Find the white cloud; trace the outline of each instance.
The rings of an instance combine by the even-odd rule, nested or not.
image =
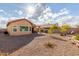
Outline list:
[[[66,8],[64,8],[59,11],[61,12],[65,11],[69,12],[70,11]]]
[[[0,13],[6,14],[4,15],[7,15],[7,13],[2,9],[1,8]]]
[[[18,19],[25,18],[23,17],[11,17],[7,20],[10,21]]]
[[[18,14],[21,15],[24,13],[20,10],[19,12],[18,10]]]
[[[24,13],[20,10],[15,10],[15,11],[18,15],[22,15]]]
[[[65,8],[61,9],[58,13],[54,13],[52,17],[55,18],[60,16],[69,14],[69,10],[68,10]]]
[[[35,19],[36,21],[41,14],[42,16],[42,13],[45,7],[44,4],[31,4],[26,7],[30,6],[33,6],[31,7],[35,8],[35,13],[34,14],[28,13],[28,9],[26,8],[25,9],[27,16],[26,16],[27,18],[29,14],[30,15],[29,18],[31,19]]]
[[[48,6],[44,4],[33,4],[32,6],[36,8],[36,10],[34,14],[32,14],[28,13],[26,9],[25,8],[26,13],[25,12],[24,14],[26,14],[26,16],[27,17],[24,16],[26,18],[29,20],[34,23],[39,25],[44,24],[46,24],[51,23],[49,24],[53,23],[51,24],[58,23],[60,25],[65,24],[63,23],[67,23],[73,26],[79,24],[79,19],[78,21],[79,18],[77,17],[72,18],[74,17],[72,16],[71,16],[68,9],[66,8],[62,8],[64,9],[59,10],[59,12],[53,12],[53,10],[50,10],[52,9]],[[18,14],[18,16],[21,16],[22,14],[22,17],[10,17],[9,20],[6,20],[8,21],[15,20],[23,17],[23,10],[22,12],[22,10],[15,10],[14,12]],[[6,22],[5,23],[2,19],[4,18],[2,16],[0,19],[2,20],[2,23],[4,26]],[[4,10],[0,10],[0,12],[5,13],[5,11]],[[5,17],[4,19],[6,19]]]
[[[32,6],[36,8],[36,10],[34,14],[33,15],[28,13],[26,9],[25,8],[27,16],[25,17],[27,18],[33,22],[37,24],[42,24],[53,23],[51,24],[58,23],[60,25],[62,25],[64,23],[72,24],[71,18],[72,19],[75,21],[77,21],[71,17],[74,17],[72,16],[71,16],[69,12],[71,11],[66,8],[62,8],[64,9],[59,10],[59,12],[53,12],[53,10],[50,10],[52,9],[48,6],[44,4],[32,4]],[[77,22],[72,23],[75,24],[77,24]],[[31,6],[31,5],[30,4],[30,6]],[[79,22],[78,21],[78,23],[79,23]]]
[[[62,16],[57,18],[57,20],[56,20],[59,25],[62,25],[66,23],[66,24],[70,24],[67,22],[71,21],[71,20],[73,16],[68,15],[64,15]]]
[[[0,12],[4,12],[4,10],[0,10]]]
[[[52,11],[50,7],[47,7],[43,10],[42,15],[40,15],[38,19],[39,19],[39,18],[43,20],[40,22],[47,23],[58,23],[56,22],[60,23],[64,20],[71,18],[72,18],[69,14],[69,10],[68,10],[65,8],[61,9],[58,13]],[[56,21],[55,18],[57,18],[57,19]],[[58,19],[61,19],[61,21],[59,20]],[[65,17],[65,15],[66,15],[66,16]],[[62,16],[62,17],[61,18],[61,16]]]
[[[72,18],[66,21],[65,22],[69,24],[73,27],[75,27],[79,26],[79,16],[73,16]]]
[[[0,19],[0,30],[2,28],[6,28],[6,25],[8,21],[8,18],[4,17],[1,16]]]
[[[65,8],[64,8],[58,11],[60,12],[56,13],[58,12],[53,12],[50,7],[44,4],[32,4],[33,8],[34,6],[36,10],[34,14],[33,15],[28,13],[29,12],[26,12],[27,16],[26,17],[31,20],[34,19],[32,20],[36,22],[35,23],[39,24],[40,21],[40,24],[55,23],[57,23],[58,22],[59,24],[59,20],[56,21],[55,18],[59,19],[57,18],[62,19],[61,22],[62,22],[62,20],[66,19],[65,18],[67,19],[70,15],[69,14],[69,10]],[[67,18],[66,16],[61,17],[62,15],[68,15]],[[27,11],[26,8],[25,10]],[[60,16],[61,18],[59,18]],[[31,6],[31,5],[30,4],[30,6]]]
[[[10,16],[9,21],[17,19],[17,17],[11,17]]]
[[[60,23],[64,20],[71,18],[72,18],[69,14],[69,10],[68,10],[65,8],[61,9],[58,13],[54,12],[53,14],[53,11],[50,9],[52,8],[46,7],[44,11],[43,11],[41,16],[40,14],[40,16],[42,20],[41,22],[44,20],[43,24],[44,23],[58,23],[56,22]],[[57,19],[57,21],[55,21],[55,19],[56,17]],[[61,19],[61,21],[59,20],[58,19]],[[64,16],[65,15],[67,16]],[[61,16],[62,16],[62,17],[61,18]]]

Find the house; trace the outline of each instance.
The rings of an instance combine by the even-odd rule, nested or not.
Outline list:
[[[58,24],[46,24],[38,26],[40,27],[42,32],[48,33],[49,28],[53,25],[57,25],[58,27]],[[59,28],[53,31],[51,32],[56,33],[60,33]]]
[[[20,35],[31,34],[33,31],[34,24],[29,21],[28,20],[24,18],[25,19],[18,19],[8,22],[7,27],[7,32],[10,34],[8,35],[16,36]]]

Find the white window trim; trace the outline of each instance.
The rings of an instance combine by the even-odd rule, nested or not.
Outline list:
[[[17,26],[12,26],[12,32],[14,32],[13,29],[16,28],[17,30]],[[17,32],[16,30],[15,32]]]
[[[19,25],[17,26],[12,26],[12,33],[13,31],[14,33],[13,28],[16,28],[18,31],[18,28],[20,32],[20,26],[26,26],[24,25]],[[28,27],[28,31],[23,31],[26,32],[31,32],[32,30],[32,28],[31,27],[27,26]],[[29,29],[31,28],[31,30]],[[23,32],[22,30],[21,32]],[[17,32],[17,31],[16,30],[16,32]]]
[[[25,32],[29,32],[30,30],[28,26],[26,27],[28,27],[28,31],[23,31]],[[19,29],[20,27],[21,26],[27,26],[25,25],[19,25]],[[23,32],[22,30],[21,32]]]

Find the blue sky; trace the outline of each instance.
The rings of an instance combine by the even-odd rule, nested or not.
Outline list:
[[[75,16],[79,16],[79,4],[77,3],[55,3],[51,4],[46,4],[48,5],[52,8],[51,9],[57,12],[59,12],[59,10],[63,8],[67,8],[70,12],[71,15]]]
[[[66,3],[47,3],[49,4],[45,4],[50,7],[52,11],[56,12],[60,12],[58,11],[64,8],[67,8],[69,10],[70,14],[74,16],[78,16],[79,14],[79,4],[77,3],[68,3],[70,4]],[[22,3],[15,4],[11,3],[7,4],[9,3],[3,3],[5,4],[1,3],[0,6],[0,10],[2,10],[2,9],[6,11],[7,13],[11,13],[13,17],[14,16],[15,16],[19,17],[15,14],[14,13],[13,11],[16,10],[22,10],[24,12],[23,8],[27,8],[25,7],[29,4],[20,4]],[[9,14],[5,15],[1,13],[0,12],[0,16],[9,17],[11,17],[11,15],[7,15]]]
[[[4,10],[6,13],[9,13],[6,15],[2,13],[0,13],[0,16],[4,16],[4,17],[12,17],[12,16],[18,17],[18,15],[14,13],[14,10],[22,10],[22,8],[24,4],[11,4],[11,3],[8,4],[8,3],[4,3],[4,4],[2,3],[2,4],[0,4],[0,10]],[[9,15],[10,14],[10,15]]]
[[[79,22],[79,20],[77,20],[79,18],[78,15],[79,17],[79,4],[77,3],[49,3],[39,4],[25,3],[0,3],[0,18],[2,21],[1,20],[0,24],[4,24],[3,25],[7,23],[7,21],[11,21],[9,20],[19,18],[25,17],[24,18],[30,19],[30,21],[33,21],[31,22],[39,24],[50,23],[58,23],[56,22],[61,23],[70,22],[71,25],[72,23],[74,24],[78,24]],[[29,8],[29,7],[31,7],[30,11]],[[73,16],[74,18],[72,18]],[[77,19],[75,20],[73,19]],[[74,23],[72,22],[76,22]],[[70,20],[71,19],[73,20]]]

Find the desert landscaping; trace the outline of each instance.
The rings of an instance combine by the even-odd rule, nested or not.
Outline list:
[[[0,52],[3,53],[9,53],[6,55],[15,56],[65,56],[72,55],[70,56],[74,55],[72,56],[79,55],[79,49],[76,45],[72,44],[71,40],[69,39],[73,36],[71,35],[63,36],[63,37],[58,34],[54,34],[50,35],[45,33],[35,33],[25,36],[27,35],[19,36],[9,36],[2,33],[0,33]]]
[[[1,9],[0,12],[0,17],[1,15],[0,20],[1,18],[0,23],[0,56],[76,56],[78,55],[79,57],[79,12],[78,14],[79,9],[78,8],[79,4],[64,4],[66,3],[62,4],[58,3],[59,4],[55,3],[56,4],[52,3],[43,3],[45,4],[39,3],[33,3],[35,4],[29,3],[31,4],[25,3],[16,4],[14,3],[8,4],[2,3],[4,4],[0,4]]]
[[[29,43],[27,45],[25,45],[21,48],[12,53],[12,54],[10,54],[10,56],[17,56],[18,55],[18,56],[68,56],[68,55],[75,56],[75,55],[79,55],[79,48],[74,45],[74,44],[71,43],[71,41],[65,39],[67,39],[67,37],[65,37],[65,38],[63,37],[62,39],[60,37],[58,38],[59,35],[55,34],[51,36],[49,36],[47,34],[43,36],[38,36],[36,37]],[[53,44],[53,46],[52,47],[48,47],[44,45],[49,43],[48,42],[51,42],[51,44]],[[63,38],[64,38],[64,39]]]
[[[43,30],[45,30],[44,26],[43,28],[40,27],[37,32],[35,32],[31,34],[26,35],[12,36],[8,34],[10,33],[7,33],[4,29],[3,33],[1,30],[0,35],[0,51],[1,55],[17,56],[67,56],[71,55],[72,56],[79,55],[79,36],[77,32],[76,34],[75,30],[72,34],[72,31],[70,32],[69,33],[70,29],[69,25],[66,24],[59,28],[57,25],[54,25],[50,26],[46,32]],[[61,31],[61,32],[56,31],[57,29]]]

